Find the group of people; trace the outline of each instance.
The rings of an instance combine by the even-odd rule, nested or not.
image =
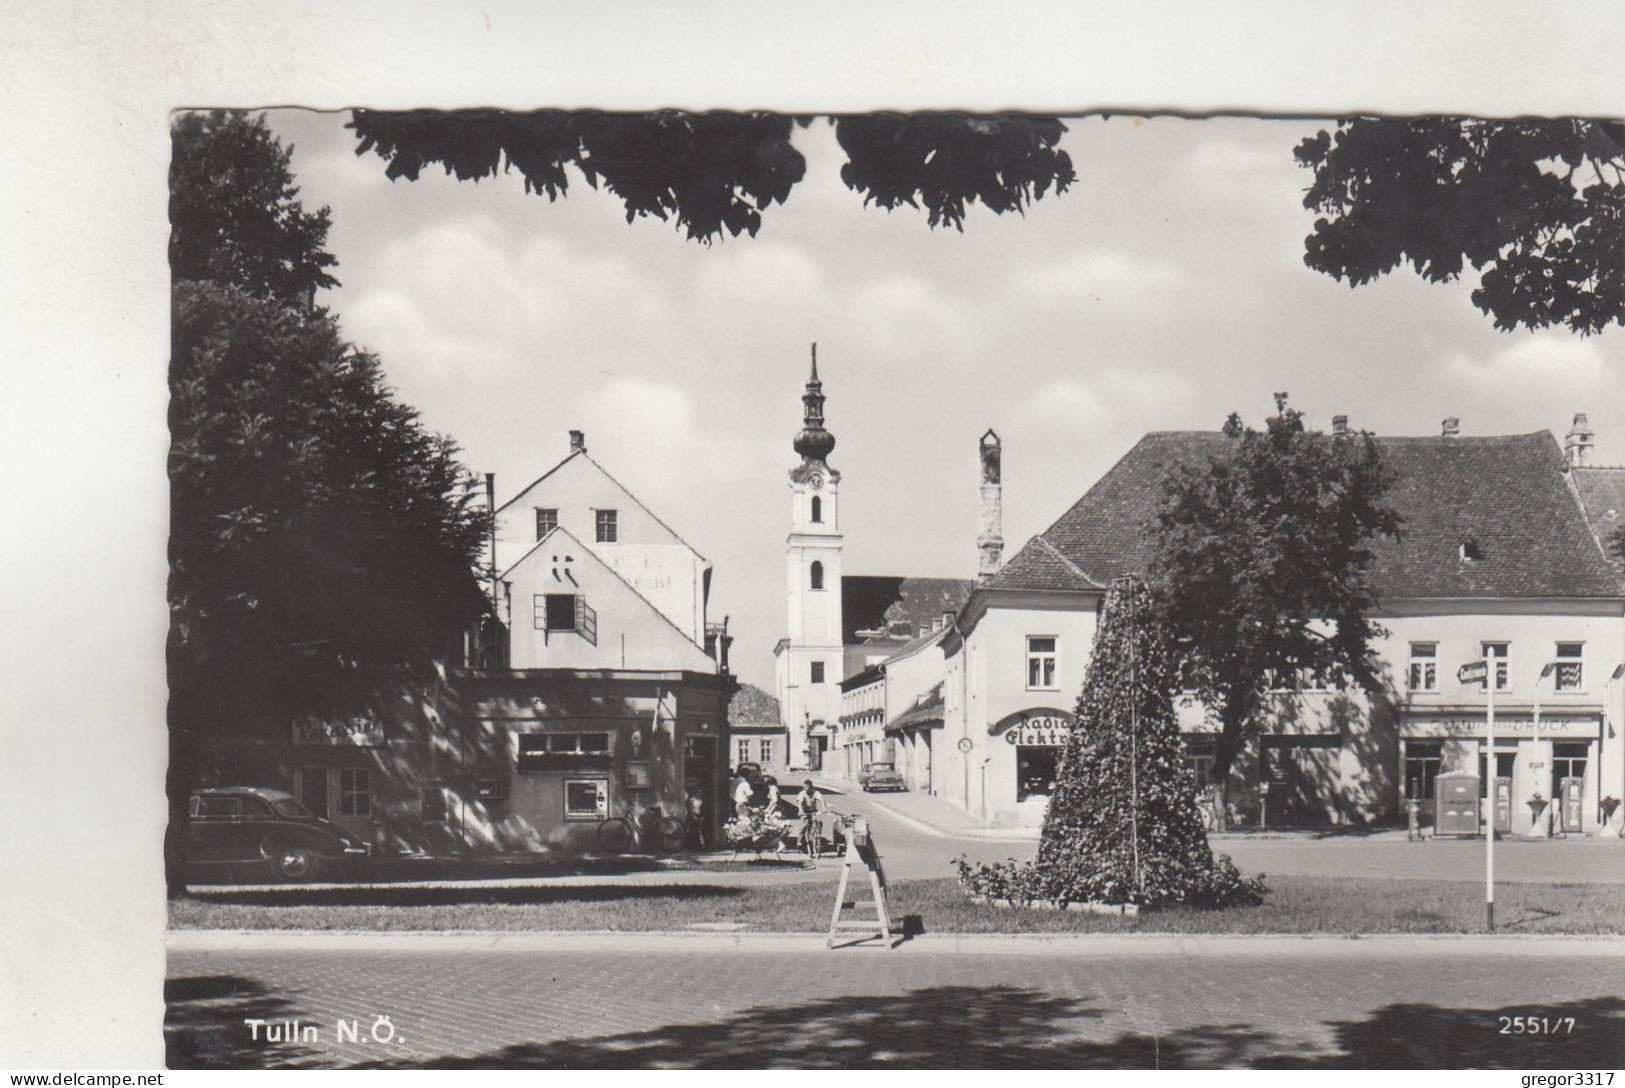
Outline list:
[[[781,800],[780,788],[776,778],[771,775],[764,776],[763,781],[766,787],[766,802],[759,807],[755,803],[757,788],[751,776],[742,770],[737,772],[732,785],[732,795],[737,818],[747,819],[758,813],[778,818]],[[820,854],[819,817],[826,809],[811,779],[806,779],[794,803],[796,815],[802,819],[801,835],[806,852],[816,859]]]

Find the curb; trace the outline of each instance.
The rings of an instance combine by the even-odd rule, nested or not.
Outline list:
[[[927,934],[903,940],[892,951],[914,955],[954,954],[1223,957],[1228,956],[1315,956],[1358,958],[1386,955],[1456,955],[1613,957],[1625,959],[1625,944],[1617,936],[1428,934],[1368,936],[1321,934],[1240,935],[1104,934]],[[171,930],[166,938],[168,952],[252,951],[573,952],[623,952],[685,954],[717,952],[826,953],[825,934],[584,931],[552,932],[504,931],[391,932],[275,930]],[[884,952],[880,944],[861,946]]]

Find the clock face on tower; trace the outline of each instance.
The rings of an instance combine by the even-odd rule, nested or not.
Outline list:
[[[821,471],[815,470],[809,474],[808,481],[811,488],[816,491],[821,489],[824,483],[824,476]]]

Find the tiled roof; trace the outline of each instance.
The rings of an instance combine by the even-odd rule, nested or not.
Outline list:
[[[910,707],[885,726],[887,733],[910,726],[942,721],[944,713],[943,682],[939,682],[928,692],[918,697]]]
[[[1000,569],[990,583],[993,588],[1006,589],[1078,590],[1100,589],[1104,587],[1093,580],[1042,536],[1035,536]]]
[[[976,583],[962,579],[847,575],[842,577],[843,643],[849,645],[862,641],[856,632],[883,629],[890,633],[885,638],[901,642],[916,638],[941,622],[942,613],[960,610]]]
[[[1625,467],[1581,467],[1573,470],[1573,475],[1588,521],[1610,556],[1617,570],[1625,572],[1625,558],[1612,550],[1618,534],[1625,528]]]
[[[1592,534],[1565,476],[1568,466],[1549,431],[1525,435],[1490,437],[1380,437],[1375,440],[1397,480],[1387,499],[1404,519],[1401,540],[1373,540],[1373,584],[1380,598],[1467,597],[1619,596],[1622,584]],[[1146,435],[1041,537],[1097,584],[1147,569],[1154,543],[1148,524],[1162,497],[1164,476],[1175,466],[1203,464],[1229,441],[1217,432],[1159,432]],[[989,584],[1019,588],[1077,588],[1076,577],[1035,556],[1016,569],[1031,545]],[[1468,540],[1477,545],[1482,559],[1463,562],[1459,547]]]
[[[779,725],[780,707],[777,699],[759,687],[742,682],[729,703],[728,716],[730,724],[734,726],[744,726]]]

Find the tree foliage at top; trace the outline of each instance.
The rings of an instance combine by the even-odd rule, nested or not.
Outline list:
[[[1214,857],[1196,806],[1195,787],[1184,766],[1185,751],[1172,699],[1177,684],[1165,631],[1159,626],[1143,583],[1114,584],[1104,603],[1073,730],[1068,738],[1042,829],[1036,865],[1059,899],[1156,906],[1183,903],[1213,907],[1258,902],[1263,884],[1243,878],[1226,856]]]
[[[524,178],[525,190],[557,199],[567,193],[572,165],[595,190],[600,183],[624,203],[628,223],[644,215],[671,222],[690,239],[707,243],[726,234],[756,236],[767,208],[785,201],[805,174],[805,160],[791,142],[793,128],[812,120],[770,113],[541,111],[522,113],[494,110],[388,112],[357,109],[349,125],[358,137],[357,155],[371,151],[387,161],[386,176],[416,180],[425,166],[439,164],[456,179],[477,181],[514,169]],[[1009,115],[983,116],[958,113],[884,113],[830,118],[848,160],[840,169],[844,184],[888,211],[902,205],[923,208],[931,226],[946,225],[962,230],[968,204],[979,202],[996,212],[1021,211],[1050,191],[1063,193],[1076,178],[1068,155],[1056,147],[1066,127],[1057,119]]]
[[[204,281],[237,286],[255,296],[309,305],[317,288],[338,286],[338,281],[328,272],[337,262],[324,248],[330,224],[329,208],[305,212],[289,167],[292,147],[283,148],[262,119],[235,112],[183,113],[172,122],[169,255],[173,281]]]
[[[1504,331],[1562,325],[1583,336],[1625,322],[1625,122],[1581,119],[1472,120],[1453,118],[1388,119],[1362,118],[1340,122],[1334,134],[1322,130],[1296,147],[1297,162],[1315,173],[1303,205],[1322,214],[1306,241],[1305,264],[1358,287],[1406,263],[1430,282],[1454,281],[1468,265],[1482,273],[1471,300]]]
[[[1220,723],[1213,774],[1224,798],[1230,768],[1246,737],[1257,731],[1267,692],[1293,677],[1315,676],[1340,688],[1353,684],[1372,690],[1379,684],[1369,643],[1384,632],[1367,617],[1377,601],[1369,581],[1373,539],[1400,533],[1400,518],[1384,501],[1393,479],[1369,433],[1330,436],[1310,431],[1282,392],[1263,432],[1244,426],[1235,413],[1224,424],[1225,448],[1204,465],[1178,468],[1169,475],[1154,523],[1156,550],[1149,570],[1159,619],[1173,638],[1182,687],[1194,692]]]

